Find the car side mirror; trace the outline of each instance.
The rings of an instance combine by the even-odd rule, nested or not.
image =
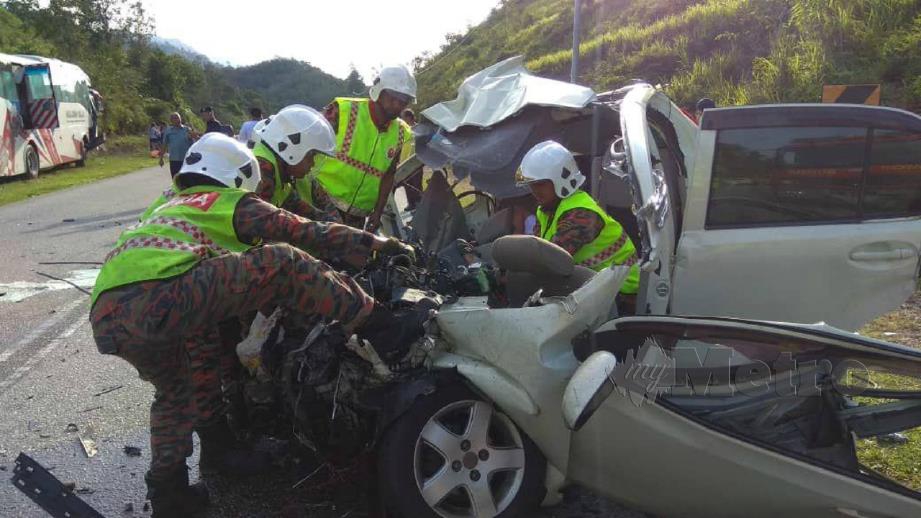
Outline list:
[[[619,178],[624,178],[627,176],[628,158],[623,137],[621,137],[612,142],[609,148],[606,152],[602,164],[605,171]]]
[[[562,406],[564,422],[568,429],[575,431],[581,428],[613,391],[615,387],[610,377],[617,363],[615,356],[607,351],[597,351],[581,364],[572,377],[564,390]]]

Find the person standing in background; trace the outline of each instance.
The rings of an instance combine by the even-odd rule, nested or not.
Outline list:
[[[252,139],[253,128],[263,117],[263,113],[261,109],[257,107],[252,107],[249,111],[251,119],[242,123],[239,134],[237,136],[237,140],[245,144]]]
[[[695,121],[699,124],[702,116],[705,110],[717,108],[715,101],[713,99],[705,97],[699,100],[696,105],[695,114]]]
[[[215,117],[213,108],[210,106],[204,106],[199,112],[202,118],[206,123],[206,128],[205,133],[217,132],[222,133],[232,138],[234,137],[234,134],[232,126],[223,123]]]
[[[174,177],[178,173],[182,166],[184,157],[192,143],[197,137],[193,130],[187,126],[182,124],[182,120],[179,113],[175,112],[170,115],[170,126],[163,131],[159,163],[161,167],[165,164],[163,156],[165,151],[169,156],[171,177]]]
[[[162,140],[162,136],[159,127],[156,122],[151,122],[148,130],[149,146],[149,151],[153,152],[155,151],[159,151]]]

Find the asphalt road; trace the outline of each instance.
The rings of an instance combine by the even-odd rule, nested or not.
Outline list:
[[[0,516],[42,517],[47,515],[8,482],[16,457],[21,450],[32,456],[62,480],[75,482],[77,494],[106,516],[146,516],[143,477],[149,458],[148,411],[153,391],[124,360],[97,354],[87,319],[90,297],[67,283],[51,280],[41,273],[68,280],[91,291],[96,266],[90,263],[101,261],[118,236],[169,183],[166,169],[153,168],[28,200],[0,208]],[[246,482],[208,481],[215,502],[209,516],[364,516],[364,503],[336,489],[319,494],[305,484],[298,490],[290,489],[308,466]],[[577,490],[565,504],[539,512],[545,517],[610,516],[642,516]],[[90,459],[79,442],[80,437],[94,440],[98,453]],[[140,448],[141,456],[128,456],[123,449],[128,445]],[[197,478],[196,458],[192,457],[192,478]]]

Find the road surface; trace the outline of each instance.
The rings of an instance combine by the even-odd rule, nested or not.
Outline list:
[[[3,516],[43,517],[44,513],[8,482],[16,456],[21,450],[31,455],[63,481],[73,481],[81,497],[106,516],[147,516],[143,478],[149,458],[148,412],[153,390],[120,358],[97,354],[87,319],[90,298],[70,284],[50,279],[40,274],[66,279],[91,291],[96,265],[112,247],[117,237],[168,184],[168,173],[162,168],[149,168],[130,174],[0,207],[0,421],[0,499]],[[363,516],[361,499],[334,495],[317,499],[304,484],[299,491],[289,489],[300,478],[297,469],[253,482],[208,481],[215,503],[209,516],[331,516]],[[541,511],[541,517],[640,516],[581,492],[561,506]],[[94,439],[99,453],[88,459],[77,437]],[[124,453],[125,446],[140,447],[141,455],[135,458]],[[197,478],[194,456],[192,478]]]

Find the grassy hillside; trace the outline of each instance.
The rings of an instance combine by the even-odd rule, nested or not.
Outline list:
[[[688,106],[702,96],[711,96],[721,104],[818,101],[824,83],[883,83],[883,103],[921,111],[921,3],[916,0],[583,0],[583,24],[579,80],[598,90],[612,89],[635,77],[664,85],[671,97]],[[487,20],[464,35],[451,35],[439,54],[417,59],[422,106],[454,97],[458,83],[466,76],[501,59],[523,53],[531,70],[543,75],[568,80],[571,61],[572,0],[505,0]]]

